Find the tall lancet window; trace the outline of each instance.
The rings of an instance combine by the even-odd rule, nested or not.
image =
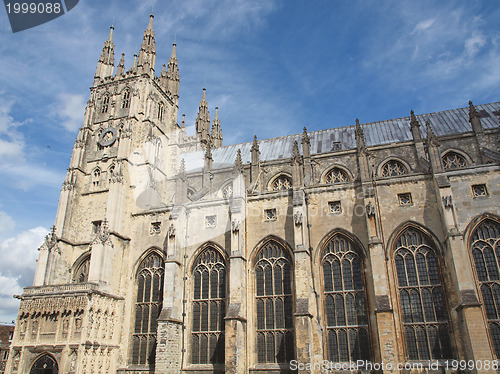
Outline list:
[[[88,281],[88,276],[90,264],[90,256],[89,256],[84,260],[83,260],[75,272],[73,277],[75,282],[78,283],[84,283]]]
[[[153,368],[155,361],[157,319],[162,307],[163,294],[164,262],[158,253],[152,253],[144,259],[139,267],[137,277],[137,297],[135,307],[135,320],[133,338],[132,364],[137,365],[148,365]]]
[[[256,311],[257,359],[259,363],[288,363],[294,359],[293,307],[292,298],[291,260],[282,245],[272,239],[261,248],[255,260],[256,292]]]
[[[130,91],[131,90],[127,89],[123,92],[122,101],[122,109],[126,109],[129,108],[130,104]]]
[[[397,238],[395,242],[394,253],[403,323],[404,334],[406,343],[406,354],[408,359],[413,360],[445,359],[452,358],[449,330],[447,300],[442,283],[435,249],[430,239],[417,229],[407,227]]]
[[[191,352],[191,362],[194,364],[224,364],[225,343],[224,336],[225,299],[226,285],[225,281],[226,273],[226,267],[225,262],[221,254],[214,247],[207,247],[197,258],[194,264],[192,273],[194,282],[192,313],[193,322]]]
[[[488,218],[482,222],[476,227],[471,236],[470,243],[470,249],[472,252],[476,271],[476,275],[482,300],[482,304],[486,315],[488,324],[490,339],[495,351],[497,358],[500,358],[500,224]]]
[[[110,98],[108,94],[105,94],[102,99],[101,109],[101,113],[107,113],[108,111],[110,100]]]
[[[342,234],[335,234],[325,245],[322,255],[322,264],[324,280],[324,308],[326,316],[326,326],[328,359],[333,362],[344,362],[370,359],[370,344],[366,296],[363,278],[360,250],[352,241]]]

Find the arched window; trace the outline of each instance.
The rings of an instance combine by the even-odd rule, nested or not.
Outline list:
[[[163,119],[164,111],[164,107],[163,103],[159,103],[158,108],[158,118],[161,122]]]
[[[413,228],[406,228],[398,237],[395,243],[394,254],[397,275],[401,309],[406,347],[407,359],[414,360],[446,359],[451,358],[451,348],[449,331],[447,302],[438,267],[438,263],[434,247],[429,238],[419,231]]]
[[[482,303],[487,318],[490,337],[497,358],[500,357],[500,224],[490,219],[487,219],[480,223],[473,232],[470,241],[470,249],[473,255],[477,279],[481,293]]]
[[[133,338],[132,364],[137,365],[148,365],[153,368],[155,361],[157,319],[162,307],[163,295],[164,263],[163,259],[156,253],[152,253],[144,259],[139,267],[137,278],[137,297],[135,307],[135,320]]]
[[[90,264],[90,256],[88,256],[85,260],[84,259],[75,272],[74,277],[74,281],[77,283],[84,283],[88,281],[88,277]]]
[[[337,167],[333,167],[326,175],[325,179],[326,183],[331,184],[346,182],[349,180],[348,174],[343,170]]]
[[[36,360],[33,365],[30,371],[30,374],[57,374],[58,372],[58,366],[56,360],[51,356],[47,354],[45,354]]]
[[[224,321],[225,313],[225,285],[226,268],[224,260],[221,254],[214,247],[208,247],[198,256],[194,264],[192,273],[194,282],[192,314],[193,320],[191,354],[191,360],[193,364],[223,364],[225,355],[224,331],[225,327]]]
[[[109,104],[110,99],[108,94],[105,94],[102,99],[101,109],[101,113],[106,113],[108,112]]]
[[[123,93],[122,98],[122,109],[126,109],[129,108],[130,104],[130,90],[126,89]]]
[[[442,160],[443,166],[445,170],[461,168],[467,166],[467,162],[465,158],[461,155],[455,152],[451,151],[445,154],[442,158]]]
[[[257,359],[259,363],[289,363],[294,357],[293,315],[292,296],[291,260],[280,243],[271,240],[261,248],[255,260],[256,290],[256,303],[257,311],[256,315],[257,351]]]
[[[381,170],[381,176],[384,177],[400,176],[408,173],[407,168],[400,162],[396,160],[390,160],[384,164]]]
[[[100,180],[101,172],[99,168],[97,168],[93,170],[92,175],[92,183],[93,187],[98,187],[100,182]]]
[[[287,190],[291,188],[292,186],[292,182],[291,178],[283,174],[282,174],[275,178],[272,184],[272,190],[276,191],[283,190]]]
[[[370,345],[367,306],[365,288],[363,283],[362,264],[359,248],[350,240],[342,234],[336,234],[326,244],[322,253],[322,264],[324,280],[324,296],[326,320],[327,348],[329,361],[336,362],[344,362],[370,359]]]
[[[115,166],[114,164],[110,166],[108,170],[108,183],[110,184],[112,180],[113,175],[114,175]]]

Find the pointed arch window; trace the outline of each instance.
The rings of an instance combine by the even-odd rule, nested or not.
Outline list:
[[[381,176],[384,177],[390,177],[403,175],[408,173],[408,171],[406,167],[400,161],[394,160],[390,160],[384,164],[381,170]]]
[[[406,344],[407,359],[414,360],[447,359],[452,357],[449,330],[449,319],[445,292],[442,283],[435,249],[430,239],[420,231],[413,228],[406,228],[398,237],[395,243],[394,252],[403,327]]]
[[[101,113],[107,113],[109,108],[109,106],[110,98],[108,94],[105,94],[102,99],[101,109]]]
[[[75,272],[74,277],[74,281],[77,283],[84,283],[88,281],[88,277],[90,265],[90,256],[88,256],[79,266]]]
[[[466,158],[456,152],[450,151],[451,152],[447,152],[442,158],[442,161],[444,169],[446,170],[462,168],[467,166],[467,163]]]
[[[164,262],[158,253],[152,253],[144,259],[139,267],[137,277],[137,295],[135,307],[135,318],[133,338],[132,359],[132,364],[137,365],[148,365],[154,368],[155,361],[156,341],[157,319],[162,308],[163,294],[164,266]]]
[[[370,345],[367,302],[362,271],[362,260],[360,254],[360,250],[352,241],[342,234],[336,234],[328,241],[323,250],[322,257],[322,263],[324,282],[324,309],[326,317],[326,336],[328,359],[333,362],[344,362],[370,359]]]
[[[122,109],[128,109],[130,105],[130,91],[131,90],[127,89],[123,92],[122,99]]]
[[[482,303],[487,319],[490,339],[497,358],[500,358],[500,224],[490,219],[487,219],[480,223],[472,233],[470,241],[470,249],[473,256],[476,273],[476,277],[481,295]]]
[[[326,175],[326,183],[331,184],[347,182],[349,179],[348,174],[343,170],[337,167],[333,167]]]
[[[161,121],[163,121],[164,111],[164,107],[163,103],[159,103],[158,108],[158,119]]]
[[[294,359],[294,345],[291,266],[291,260],[282,245],[272,239],[261,248],[255,260],[256,292],[256,312],[257,358],[258,363],[288,363]]]
[[[272,190],[277,191],[290,189],[292,186],[292,179],[286,175],[282,174],[277,177],[274,180],[272,184]]]
[[[225,305],[226,285],[225,281],[226,273],[226,267],[225,262],[221,254],[214,247],[207,247],[197,258],[194,264],[192,274],[194,282],[192,313],[193,319],[193,325],[191,337],[192,341],[191,348],[191,362],[194,364],[223,364],[225,356],[224,329]]]

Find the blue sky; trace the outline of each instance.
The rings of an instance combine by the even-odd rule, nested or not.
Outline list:
[[[31,284],[39,246],[55,218],[59,194],[78,129],[81,125],[97,62],[110,27],[114,23],[115,63],[123,51],[126,56],[126,69],[130,68],[134,54],[138,51],[153,7],[157,49],[156,72],[170,57],[172,42],[176,42],[181,77],[179,120],[184,112],[188,126],[193,126],[203,88],[207,87],[207,99],[212,116],[217,105],[225,144],[251,141],[255,133],[259,139],[301,132],[303,127],[314,130],[354,124],[356,117],[362,123],[407,116],[412,108],[418,114],[467,106],[469,99],[479,104],[500,101],[500,4],[497,0],[443,1],[324,0],[310,1],[274,0],[202,0],[140,1],[120,0],[98,1],[80,0],[79,4],[66,15],[39,27],[12,34],[5,11],[0,12],[0,321],[10,321],[16,317],[18,303],[12,296]]]

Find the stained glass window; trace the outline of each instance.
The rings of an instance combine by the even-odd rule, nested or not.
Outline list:
[[[343,170],[339,168],[336,167],[332,169],[326,174],[326,183],[332,184],[346,182],[349,180],[348,174]]]
[[[474,260],[475,268],[483,305],[487,318],[490,336],[497,358],[500,357],[500,224],[492,220],[486,220],[479,224],[472,234],[470,247]]]
[[[293,309],[292,302],[291,261],[282,245],[275,241],[271,240],[261,248],[256,259],[255,267],[256,283],[256,307],[257,359],[259,363],[289,363],[294,357]]]
[[[396,160],[390,160],[384,164],[382,168],[381,175],[383,177],[387,177],[398,176],[403,175],[408,173],[408,172],[405,166],[400,162]]]
[[[367,306],[365,289],[363,285],[362,262],[357,246],[349,239],[341,234],[337,234],[328,241],[323,250],[322,257],[322,263],[324,282],[324,297],[326,320],[326,336],[328,359],[333,362],[344,362],[370,359],[370,344]]]
[[[443,166],[445,170],[461,168],[467,166],[467,163],[465,158],[461,155],[455,152],[451,151],[447,153],[442,157]]]
[[[161,311],[163,298],[164,260],[156,253],[152,253],[144,259],[139,267],[137,278],[137,297],[135,307],[135,320],[133,338],[132,363],[136,365],[148,365],[153,368],[155,361],[157,319]]]
[[[193,324],[191,338],[192,342],[191,347],[191,362],[194,364],[223,364],[225,355],[224,331],[225,327],[224,320],[225,314],[226,268],[224,260],[221,254],[214,248],[208,247],[198,256],[194,264],[192,275],[194,280],[194,286],[192,312]]]
[[[421,232],[412,228],[407,228],[399,236],[396,241],[394,255],[398,282],[402,319],[408,360],[423,360],[451,358],[451,346],[450,342],[447,305],[445,293],[441,282],[435,250],[430,240]]]

